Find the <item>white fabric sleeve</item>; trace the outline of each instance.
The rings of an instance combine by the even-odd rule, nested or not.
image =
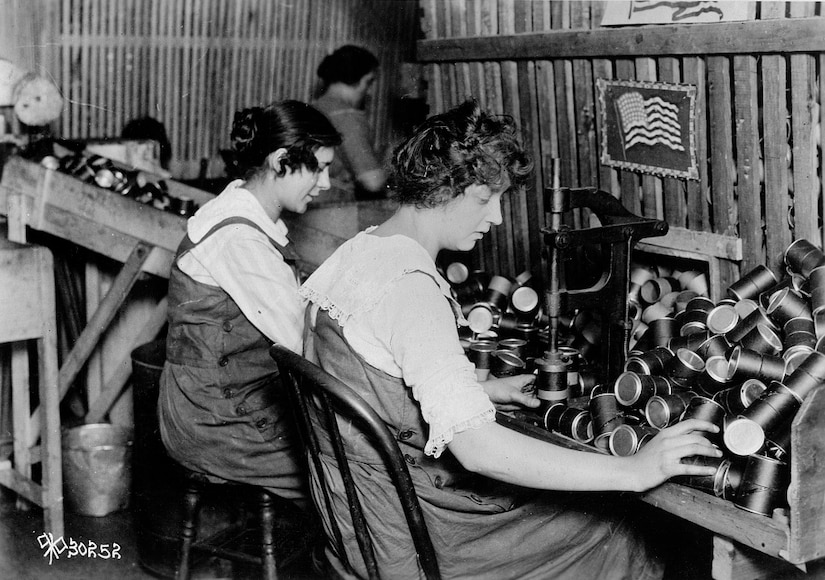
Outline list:
[[[431,277],[422,273],[411,273],[394,282],[370,318],[375,321],[377,336],[392,355],[401,372],[403,380],[412,390],[413,397],[419,402],[423,418],[431,427],[424,453],[438,457],[456,433],[495,421],[495,409],[488,396],[476,380],[474,366],[466,357],[459,341],[454,315],[447,300]]]
[[[222,228],[196,246],[190,253],[212,277],[217,284],[235,301],[243,313],[267,338],[300,354],[302,350],[305,301],[298,295],[298,284],[293,271],[280,254],[263,234],[248,226]]]

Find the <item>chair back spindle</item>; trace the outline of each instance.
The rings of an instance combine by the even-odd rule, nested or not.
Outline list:
[[[356,423],[381,455],[395,488],[406,519],[421,568],[427,579],[437,580],[441,578],[436,556],[408,468],[397,442],[385,423],[363,398],[348,386],[307,359],[275,344],[269,352],[278,365],[293,401],[301,433],[324,495],[324,506],[330,522],[332,538],[339,557],[348,569],[353,570],[347,558],[340,529],[337,525],[328,483],[322,470],[320,437],[328,437],[344,487],[353,528],[370,580],[380,578],[376,558],[365,515],[361,506],[350,469],[343,439],[338,426],[338,417]],[[320,433],[313,427],[313,416],[324,423],[326,434]]]

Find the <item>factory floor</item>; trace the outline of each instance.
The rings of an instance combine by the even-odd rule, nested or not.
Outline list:
[[[176,517],[175,509],[170,509],[170,498],[154,493],[151,498],[154,509],[144,501],[132,501],[130,508],[99,517],[84,516],[68,512],[65,518],[65,541],[75,541],[75,546],[95,544],[98,557],[76,555],[69,559],[65,551],[59,558],[49,558],[48,546],[41,547],[43,531],[42,511],[38,508],[20,509],[15,494],[0,486],[0,580],[147,580],[173,577],[176,547],[168,523]],[[646,505],[645,524],[656,526],[664,543],[660,547],[668,563],[664,580],[711,580],[712,541],[708,532]],[[243,580],[260,578],[258,569],[204,556],[196,565],[191,576],[193,580]],[[281,580],[325,580],[330,576],[315,572],[311,563],[311,557],[294,562],[287,570],[280,570]],[[208,503],[201,515],[201,531],[212,532],[224,523],[227,515],[218,507]],[[808,577],[792,567],[787,574],[774,571],[764,578],[775,580],[804,580]],[[117,544],[119,558],[99,558],[102,544],[108,544],[111,552]]]
[[[15,494],[0,486],[0,580],[140,580],[173,577],[175,557],[175,543],[162,519],[170,512],[161,504],[148,523],[141,516],[134,501],[129,509],[114,512],[103,517],[82,516],[70,512],[66,514],[64,540],[68,543],[73,540],[77,555],[69,558],[66,550],[56,558],[48,558],[48,545],[41,547],[43,531],[42,511],[38,508],[19,509]],[[243,579],[260,577],[254,566],[236,564],[206,556],[195,565],[191,576],[193,580]],[[319,575],[314,573],[308,559],[293,563],[287,571],[280,571],[282,580],[320,580]],[[214,528],[225,519],[221,510],[207,505],[202,515],[201,530]],[[111,554],[117,549],[119,557],[100,558],[103,544],[108,544]],[[92,541],[95,545],[96,557],[82,556]]]
[[[165,500],[155,498],[159,508],[148,523],[142,518],[140,502],[133,501],[129,509],[118,511],[103,517],[81,516],[70,512],[66,514],[64,539],[88,546],[91,541],[97,545],[108,544],[112,550],[117,543],[120,557],[107,559],[76,556],[68,559],[65,553],[51,561],[39,538],[43,533],[42,511],[36,507],[26,510],[17,508],[16,495],[0,487],[0,579],[31,580],[138,580],[170,577],[174,564],[174,543],[163,528],[162,520],[169,511],[164,506]],[[679,539],[680,549],[669,567],[665,580],[710,580],[708,561],[696,555],[707,548],[706,538],[680,530],[675,537]],[[229,562],[208,557],[197,565],[191,577],[196,580],[258,578],[255,569],[234,569]],[[294,564],[282,577],[286,580],[322,580],[307,561]],[[215,526],[223,517],[219,509],[207,507],[202,516],[202,527]]]

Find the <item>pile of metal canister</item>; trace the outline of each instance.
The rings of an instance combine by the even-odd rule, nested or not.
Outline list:
[[[482,381],[490,377],[501,377],[522,373],[536,373],[537,394],[542,401],[542,411],[556,404],[558,413],[545,418],[547,427],[585,443],[593,441],[593,432],[588,409],[567,404],[576,399],[580,399],[596,386],[594,375],[588,367],[588,358],[598,346],[598,324],[583,312],[563,321],[564,343],[558,347],[557,357],[548,358],[548,320],[543,310],[541,295],[528,271],[513,279],[499,275],[490,275],[481,271],[470,271],[465,264],[454,262],[442,272],[452,285],[454,298],[458,301],[468,322],[462,338],[466,354],[475,365],[477,378]]]
[[[701,295],[680,302],[678,296],[671,307],[648,319],[644,331],[636,334],[636,344],[627,359],[623,373],[597,396],[616,399],[610,410],[613,423],[596,434],[596,445],[618,455],[630,455],[642,447],[657,431],[684,419],[698,417],[718,425],[721,433],[707,437],[724,452],[721,458],[696,457],[690,460],[717,467],[715,476],[676,478],[679,482],[729,500],[746,511],[767,515],[787,506],[786,493],[790,478],[791,424],[804,399],[825,380],[825,253],[806,240],[797,240],[787,248],[784,257],[786,269],[780,277],[765,266],[758,266],[727,289],[727,297],[715,303]],[[592,412],[601,412],[602,403],[597,403],[591,399]],[[644,294],[644,282],[638,290]]]
[[[193,199],[170,195],[165,181],[143,171],[123,169],[111,160],[101,156],[81,153],[72,153],[61,157],[51,156],[42,157],[40,164],[49,169],[61,171],[89,184],[95,185],[154,208],[189,218],[198,208]]]
[[[453,264],[446,272],[473,332],[465,347],[481,379],[520,372],[535,372],[537,392],[542,404],[535,423],[616,456],[628,456],[637,452],[659,431],[687,418],[699,418],[718,425],[720,433],[705,435],[724,452],[720,458],[696,457],[685,460],[716,467],[714,476],[682,477],[673,480],[733,502],[743,510],[768,516],[787,507],[787,490],[790,480],[791,424],[806,397],[825,382],[825,253],[805,239],[792,243],[784,254],[785,270],[779,274],[759,265],[726,289],[726,297],[715,302],[708,297],[707,280],[695,271],[663,275],[656,268],[636,267],[632,270],[630,291],[632,326],[631,346],[621,375],[599,385],[588,376],[587,356],[572,344],[586,344],[575,323],[563,324],[567,334],[555,357],[548,352],[546,320],[542,312],[539,295],[526,281],[473,272]]]
[[[491,276],[483,271],[471,271],[463,263],[455,262],[446,267],[445,275],[452,285],[453,293],[469,323],[463,338],[465,351],[474,363],[479,380],[485,380],[491,375],[499,377],[528,372],[528,365],[541,350],[539,333],[541,308],[539,294],[532,286],[532,276],[526,271],[513,280],[499,275]]]

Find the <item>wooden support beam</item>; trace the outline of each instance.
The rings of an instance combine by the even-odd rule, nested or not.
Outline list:
[[[90,402],[89,410],[83,421],[88,424],[101,422],[123,392],[131,373],[131,359],[128,355],[116,363],[114,374],[105,381],[106,387],[95,400]],[[134,340],[133,347],[137,347],[154,339],[165,323],[167,316],[167,300],[165,296],[155,308],[150,317]]]
[[[582,30],[563,30],[546,32],[460,38],[446,38],[417,41],[417,56],[419,62],[442,62],[574,58],[592,58],[687,56],[723,55],[809,53],[825,52],[825,17],[704,24],[658,25],[651,27],[602,28]]]
[[[115,279],[113,284],[71,351],[60,370],[59,377],[59,386],[61,399],[65,396],[72,383],[94,349],[103,333],[107,328],[140,275],[142,266],[148,257],[152,246],[143,242],[138,242],[124,265]]]
[[[43,491],[42,487],[34,482],[30,479],[25,477],[12,468],[10,460],[0,461],[0,486],[6,487],[13,490],[20,495],[31,502],[41,506]]]

